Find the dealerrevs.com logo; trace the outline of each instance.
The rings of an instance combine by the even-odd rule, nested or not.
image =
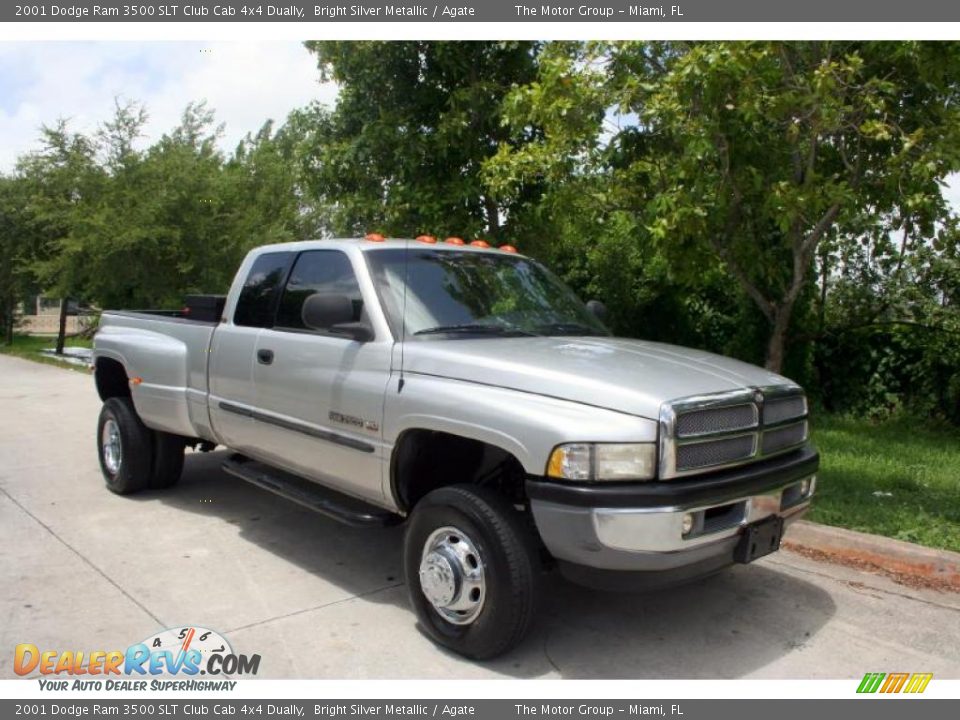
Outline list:
[[[21,676],[41,675],[38,679],[42,690],[232,690],[236,683],[231,677],[256,674],[259,670],[260,654],[248,655],[234,653],[226,638],[212,630],[197,625],[164,630],[122,650],[60,650],[40,649],[37,645],[26,643],[16,645],[14,656],[14,671]]]

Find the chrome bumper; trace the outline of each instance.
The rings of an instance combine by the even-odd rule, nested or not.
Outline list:
[[[657,572],[674,570],[693,565],[720,566],[733,563],[733,551],[744,526],[775,515],[780,516],[786,525],[802,516],[809,507],[815,488],[815,473],[757,491],[716,501],[649,507],[582,507],[535,499],[531,501],[532,512],[543,542],[554,557],[561,562],[602,570],[633,572]],[[688,532],[684,533],[684,519],[690,515]]]
[[[746,496],[733,501],[687,508],[676,507],[631,509],[625,508],[596,509],[590,511],[594,531],[599,542],[605,547],[634,552],[678,552],[738,535],[742,527],[774,515],[780,515],[786,522],[803,513],[809,506],[815,487],[816,475],[798,482],[794,482],[761,494]],[[691,526],[688,532],[684,532],[684,518]]]

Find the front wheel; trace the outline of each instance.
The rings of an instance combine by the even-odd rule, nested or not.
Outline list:
[[[412,604],[425,631],[436,642],[466,657],[480,660],[492,658],[514,648],[527,633],[533,621],[538,600],[540,572],[538,554],[532,535],[510,503],[493,491],[472,485],[457,485],[435,489],[419,502],[411,515],[404,545],[404,573]]]

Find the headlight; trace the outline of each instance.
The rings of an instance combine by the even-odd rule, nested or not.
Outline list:
[[[573,443],[558,446],[554,449],[547,464],[547,476],[554,478],[579,481],[611,481],[644,480],[652,479],[655,475],[656,463],[656,445],[651,443],[634,443],[626,444],[604,443]]]

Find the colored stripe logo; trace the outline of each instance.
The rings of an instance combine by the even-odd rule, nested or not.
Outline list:
[[[923,693],[933,676],[933,673],[866,673],[857,689],[857,693],[865,694],[882,693],[886,694],[897,693],[905,693],[916,694]]]

